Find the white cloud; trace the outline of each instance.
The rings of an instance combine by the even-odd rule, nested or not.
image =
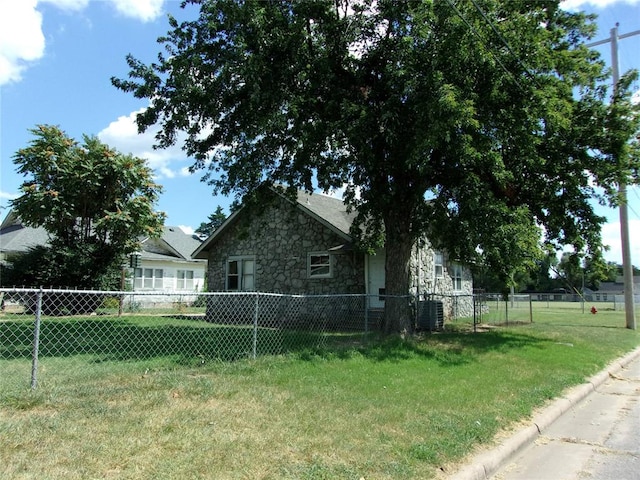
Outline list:
[[[80,11],[87,7],[89,3],[89,0],[40,0],[35,3],[49,4],[55,6],[61,10],[70,11]]]
[[[42,28],[42,12],[38,9],[38,5],[47,4],[68,12],[82,12],[89,4],[89,0],[0,0],[0,86],[8,83],[20,81],[24,70],[32,63],[42,58],[45,53],[45,38]],[[165,0],[108,0],[108,2],[117,12],[126,17],[145,22],[149,22],[161,17]]]
[[[637,4],[640,0],[562,0],[560,5],[564,10],[571,11],[581,10],[588,7],[592,7],[600,9],[610,6],[614,4],[628,4],[632,5]]]
[[[130,153],[135,156],[147,159],[149,167],[156,171],[157,178],[173,178],[178,175],[185,176],[185,171],[188,175],[188,168],[183,165],[187,159],[180,147],[182,143],[179,137],[176,145],[167,149],[153,150],[157,129],[151,128],[139,135],[135,121],[136,115],[144,110],[142,109],[133,112],[126,116],[122,116],[112,122],[104,129],[97,134],[100,140],[123,153]],[[180,163],[176,167],[172,169],[172,163]]]
[[[146,22],[155,20],[161,16],[163,12],[164,0],[106,0],[117,12],[126,17]],[[89,4],[89,0],[39,0],[39,3],[46,3],[66,11],[80,11],[86,8]]]
[[[4,191],[0,191],[0,199],[4,199],[9,200],[16,198],[20,195],[16,194],[10,193]]]
[[[186,177],[187,177],[193,174],[190,172],[189,167],[183,167],[179,170],[178,174],[179,176]]]
[[[119,13],[127,17],[139,20],[143,22],[150,22],[162,16],[164,0],[110,0],[113,5]]]
[[[195,231],[193,228],[193,227],[183,225],[179,225],[178,229],[179,228],[185,233],[191,235],[195,233]]]
[[[36,10],[37,0],[22,0],[18,1],[0,1],[0,85],[20,81],[22,72],[28,64],[41,58],[45,50],[45,40],[42,31],[42,15]]]

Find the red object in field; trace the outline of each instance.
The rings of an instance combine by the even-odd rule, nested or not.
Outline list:
[[[590,310],[592,314],[596,314],[597,312],[597,310],[595,306],[592,306]]]

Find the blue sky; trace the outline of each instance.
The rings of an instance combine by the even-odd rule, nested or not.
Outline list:
[[[191,162],[179,149],[153,151],[153,132],[138,136],[134,122],[135,114],[147,104],[116,89],[110,83],[110,76],[125,78],[129,72],[124,57],[129,53],[146,62],[154,60],[160,48],[155,39],[168,31],[167,12],[183,19],[188,13],[179,9],[179,0],[0,0],[0,208],[0,217],[4,218],[9,200],[17,195],[22,178],[16,174],[12,156],[20,148],[26,146],[32,137],[28,130],[39,124],[57,124],[72,137],[81,140],[83,134],[98,135],[102,141],[123,152],[147,158],[164,190],[157,208],[167,212],[167,225],[182,226],[187,231],[198,227],[220,204],[226,209],[232,199],[212,196],[210,187],[200,181],[200,174],[189,175],[187,169]],[[566,0],[563,8],[599,14],[599,32],[595,40],[605,39],[617,22],[620,35],[640,30],[640,0]],[[628,192],[632,258],[635,265],[640,264],[640,189],[633,187]],[[621,262],[618,209],[599,208],[598,212],[608,218],[602,237],[611,250],[606,256],[611,261]],[[621,72],[640,67],[640,34],[619,41],[619,63]],[[610,58],[610,45],[597,47],[607,62]]]

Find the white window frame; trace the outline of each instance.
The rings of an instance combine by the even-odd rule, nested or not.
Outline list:
[[[229,256],[226,262],[225,281],[225,289],[228,291],[255,291],[256,269],[255,260],[255,256]],[[231,288],[230,276],[237,277],[237,288]],[[238,271],[231,275],[231,265],[235,263]]]
[[[434,251],[434,274],[436,278],[440,278],[444,277],[444,253],[440,251]]]
[[[164,287],[164,270],[160,268],[139,267],[134,269],[134,290],[162,290]]]
[[[178,269],[176,273],[176,288],[179,290],[187,290],[191,291],[195,289],[194,288],[195,274],[193,270]]]
[[[326,251],[324,252],[310,252],[307,256],[307,277],[311,279],[324,278],[331,278],[333,273],[332,264],[333,266],[332,256]],[[326,261],[319,263],[313,263],[313,260],[321,257],[326,257]]]
[[[452,263],[451,268],[451,277],[453,285],[453,291],[458,292],[463,291],[463,268],[461,264],[456,263]]]

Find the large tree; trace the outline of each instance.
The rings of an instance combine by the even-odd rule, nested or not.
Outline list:
[[[148,65],[128,55],[129,79],[111,79],[115,86],[151,103],[137,119],[140,131],[159,124],[158,147],[173,145],[182,131],[188,134],[183,148],[196,160],[192,169],[208,169],[204,177],[221,194],[251,195],[264,182],[311,190],[346,186],[345,202],[358,213],[357,233],[365,247],[382,239],[386,252],[386,332],[404,332],[411,327],[408,302],[398,298],[409,289],[409,262],[412,245],[424,235],[458,261],[480,261],[508,277],[519,266],[538,257],[540,233],[552,244],[574,244],[576,251],[596,251],[601,247],[599,231],[604,219],[596,215],[590,203],[598,185],[607,187],[601,201],[613,200],[613,184],[629,176],[632,170],[620,168],[622,145],[637,127],[637,116],[622,115],[607,105],[604,63],[583,44],[596,33],[592,17],[562,11],[557,0],[249,0],[185,1],[200,7],[197,19],[180,22],[170,17],[170,32],[158,40],[166,50]],[[621,85],[616,103],[628,107],[628,89]]]
[[[13,159],[18,171],[26,177],[20,189],[22,194],[11,202],[11,206],[25,225],[44,228],[50,234],[50,249],[40,248],[32,252],[38,268],[27,268],[15,273],[23,276],[22,282],[37,282],[42,285],[94,288],[118,287],[119,271],[125,256],[139,248],[140,237],[160,236],[165,215],[153,209],[162,188],[154,182],[152,172],[143,159],[119,152],[102,143],[97,137],[85,136],[81,145],[56,126],[41,125],[31,131],[34,137],[28,146],[16,152]]]

